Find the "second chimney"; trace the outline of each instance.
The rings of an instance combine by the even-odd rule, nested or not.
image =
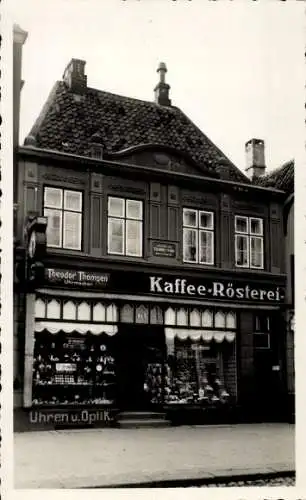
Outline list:
[[[155,94],[155,102],[158,104],[165,106],[171,106],[171,100],[169,99],[169,95],[170,85],[165,82],[165,77],[167,70],[166,64],[162,62],[161,62],[158,67],[157,71],[159,74],[160,80],[159,82],[156,86],[154,90]]]
[[[77,94],[83,94],[87,87],[87,77],[85,74],[85,66],[86,62],[82,60],[76,59],[72,59],[66,68],[63,75],[63,79],[65,83],[71,91]]]
[[[246,158],[246,170],[245,168],[247,174],[251,179],[265,175],[266,168],[265,161],[265,145],[263,140],[254,138],[246,142],[245,146]]]

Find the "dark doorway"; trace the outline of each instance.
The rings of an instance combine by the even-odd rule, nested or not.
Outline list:
[[[144,325],[120,325],[116,341],[116,361],[118,405],[121,410],[147,410],[152,409],[151,394],[145,390],[146,377],[148,365],[155,362],[163,365],[165,350],[165,340],[163,327]]]
[[[255,395],[257,410],[264,420],[281,420],[282,416],[281,407],[283,403],[280,378],[279,365],[275,365],[275,362],[273,354],[270,350],[259,350],[254,352],[255,382]]]

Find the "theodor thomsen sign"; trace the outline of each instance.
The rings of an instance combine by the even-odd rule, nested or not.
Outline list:
[[[187,296],[201,298],[208,298],[236,300],[243,300],[265,302],[282,302],[284,299],[284,291],[279,287],[272,287],[270,288],[257,286],[257,287],[247,284],[239,284],[228,281],[211,281],[205,280],[205,283],[199,284],[190,283],[188,279],[176,278],[172,280],[166,279],[160,276],[150,276],[150,292],[156,294],[165,295]]]

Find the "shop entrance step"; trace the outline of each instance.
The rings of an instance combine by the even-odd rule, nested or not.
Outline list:
[[[166,418],[165,413],[159,412],[129,411],[125,411],[120,413],[117,417],[117,423],[120,428],[136,428],[145,427],[149,428],[160,427],[166,427],[170,425],[170,422]]]

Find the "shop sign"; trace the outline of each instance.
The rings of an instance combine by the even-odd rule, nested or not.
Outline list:
[[[47,428],[55,426],[82,426],[87,425],[106,426],[114,424],[116,421],[116,417],[117,411],[111,408],[92,408],[88,409],[80,408],[56,408],[52,409],[46,408],[35,409],[34,406],[29,412],[29,423],[33,426],[45,427]]]
[[[46,279],[50,284],[63,285],[71,285],[80,287],[85,288],[105,288],[107,285],[110,277],[109,273],[104,273],[92,271],[76,270],[59,269],[47,268],[45,271]]]
[[[200,345],[196,344],[192,344],[191,347],[192,350],[195,351],[199,351],[210,350],[210,346]]]
[[[237,279],[232,280],[224,279],[214,279],[203,277],[206,273],[199,273],[199,277],[182,278],[171,275],[126,271],[118,271],[104,272],[81,270],[73,270],[48,268],[45,275],[47,284],[55,286],[64,286],[76,288],[104,290],[109,293],[126,294],[140,294],[164,297],[174,297],[203,300],[249,303],[257,303],[282,304],[285,299],[285,292],[284,287],[275,285],[271,283],[260,283]]]
[[[152,245],[153,253],[154,256],[163,257],[176,257],[176,245],[171,243],[158,242],[154,242]]]
[[[165,295],[187,296],[201,298],[233,300],[246,300],[256,302],[280,302],[284,300],[284,291],[279,287],[273,287],[269,288],[252,286],[248,284],[236,284],[232,282],[214,281],[204,280],[198,283],[193,283],[186,279],[178,278],[169,280],[159,276],[150,276],[150,293]]]

